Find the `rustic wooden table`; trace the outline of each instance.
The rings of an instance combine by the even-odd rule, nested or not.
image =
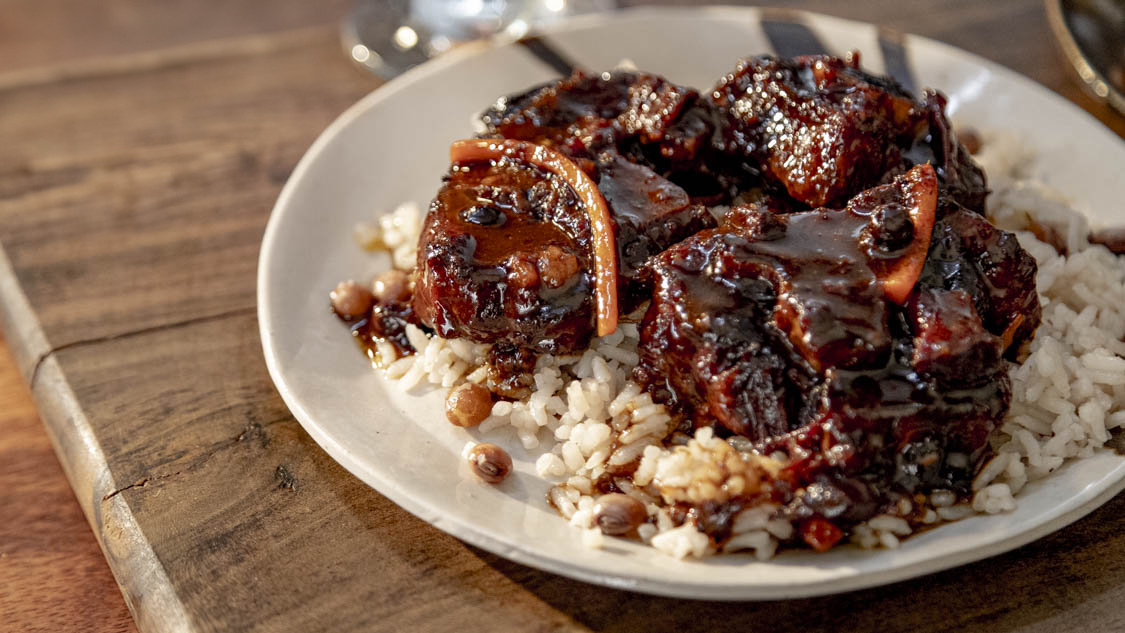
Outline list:
[[[97,4],[78,0],[0,0],[0,317],[11,353],[0,349],[0,629],[15,631],[135,631],[126,603],[141,631],[535,631],[830,630],[931,631],[1125,631],[1125,495],[1055,535],[1000,557],[910,582],[829,598],[753,604],[682,602],[596,588],[514,564],[450,538],[404,512],[339,468],[307,437],[281,404],[263,367],[254,313],[254,270],[262,228],[280,187],[305,148],[335,115],[379,83],[350,67],[341,54],[334,26],[348,2],[302,0],[109,0]],[[1070,98],[1125,136],[1125,120],[1088,100],[1072,84],[1050,41],[1041,5],[1035,1],[799,0],[779,4],[869,21],[947,41],[1016,69]]]

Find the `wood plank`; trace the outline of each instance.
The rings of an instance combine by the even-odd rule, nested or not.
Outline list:
[[[954,630],[1058,631],[1062,625],[1109,631],[1125,628],[1125,556],[1125,496],[1120,496],[1073,526],[1012,553],[922,579],[834,597],[754,604],[725,604],[661,599],[592,586],[515,564],[457,541],[406,513],[336,465],[293,420],[269,385],[252,313],[69,348],[56,355],[111,467],[112,489],[93,487],[95,522],[107,542],[128,540],[106,534],[140,529],[198,631],[461,631],[472,623],[494,630],[544,631],[557,630],[666,631],[736,629],[770,630],[777,633],[830,630],[846,612],[850,629],[921,633]],[[128,570],[130,550],[107,545],[112,565]],[[105,509],[121,500],[128,504],[134,524],[119,522],[122,513]],[[38,399],[52,399],[55,385],[40,382],[35,389]],[[133,608],[144,611],[144,595],[132,595]]]
[[[0,483],[0,509],[0,623],[5,631],[110,631],[126,633],[137,631],[108,567],[74,497],[40,421],[29,391],[3,341],[0,337]]]
[[[315,25],[335,26],[352,3],[348,0],[229,0],[218,2],[211,0],[163,0],[156,2],[141,0],[102,0],[96,3],[85,0],[0,0],[0,72],[62,63],[85,58],[121,55],[181,45],[192,42],[255,33],[267,33]]]
[[[342,57],[332,28],[241,41],[216,55],[195,55],[190,48],[131,72],[87,75],[56,82],[0,91],[0,147],[0,240],[53,348],[254,306],[254,276],[259,242],[269,211],[292,167],[322,128],[343,109],[378,84]]]

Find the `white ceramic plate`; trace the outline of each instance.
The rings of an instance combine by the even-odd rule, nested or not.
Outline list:
[[[468,475],[459,453],[474,433],[450,426],[441,412],[442,394],[434,391],[401,392],[372,370],[342,326],[327,310],[327,293],[339,280],[376,273],[389,263],[361,251],[352,241],[353,226],[408,200],[427,205],[446,170],[448,142],[471,135],[470,118],[500,96],[557,77],[557,73],[522,46],[481,46],[459,50],[410,72],[369,95],[340,116],[311,147],[284,188],[271,217],[261,250],[258,293],[261,334],[269,370],[288,407],[316,441],[343,466],[404,508],[450,534],[512,560],[593,583],[664,595],[718,599],[773,599],[839,592],[917,576],[1000,553],[1036,539],[1083,516],[1125,487],[1125,459],[1106,451],[1069,465],[1021,493],[1015,513],[970,518],[911,537],[897,550],[864,551],[846,546],[822,555],[792,551],[765,563],[742,555],[679,562],[633,542],[614,540],[602,551],[583,548],[578,534],[544,502],[548,484],[535,476],[532,459],[513,437],[499,440],[516,458],[516,474],[499,487],[480,484]],[[1035,174],[1079,203],[1095,221],[1120,221],[1125,144],[1076,107],[1022,76],[957,49],[917,37],[905,37],[899,61],[872,25],[804,14],[796,15],[833,54],[859,48],[870,71],[912,69],[919,85],[939,88],[949,96],[949,111],[960,124],[1018,134],[1038,150]],[[625,58],[677,82],[706,90],[742,56],[772,51],[759,10],[739,8],[643,9],[576,21],[551,32],[545,41],[587,69],[607,69]]]

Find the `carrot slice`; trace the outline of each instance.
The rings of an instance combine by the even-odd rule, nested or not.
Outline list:
[[[555,150],[529,142],[507,139],[469,139],[454,142],[450,148],[450,160],[455,163],[495,160],[506,157],[538,167],[559,177],[573,189],[586,209],[590,222],[594,247],[595,287],[597,334],[602,337],[616,331],[618,314],[617,261],[614,227],[609,210],[604,198],[594,182],[575,162]]]
[[[802,538],[809,546],[821,553],[828,551],[838,543],[844,536],[843,531],[833,523],[825,519],[813,518],[801,524],[799,532]]]
[[[1005,352],[1011,347],[1015,336],[1024,322],[1025,318],[1024,314],[1018,314],[1012,321],[1004,331],[1001,336],[1003,348],[1002,348]]]
[[[908,209],[915,231],[914,239],[902,257],[895,263],[882,282],[883,290],[887,298],[897,304],[903,304],[913,288],[922,271],[929,248],[936,214],[938,185],[935,171],[929,163],[914,166],[904,177],[905,181],[904,192]]]

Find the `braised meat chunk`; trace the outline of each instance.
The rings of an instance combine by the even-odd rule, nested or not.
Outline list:
[[[428,212],[420,239],[413,308],[419,320],[445,338],[463,337],[482,342],[504,341],[546,352],[564,353],[585,347],[594,329],[591,233],[588,217],[575,192],[560,178],[518,160],[505,159],[454,166]]]
[[[931,93],[924,104],[917,102],[892,79],[872,76],[835,57],[812,56],[783,59],[764,56],[744,60],[713,89],[710,99],[720,114],[720,149],[734,161],[740,161],[744,171],[810,208],[838,203],[918,164],[930,162],[938,169],[938,178],[954,200],[981,212],[986,191],[983,174],[955,138],[944,114],[944,99]]]
[[[857,197],[843,210],[822,209],[779,216],[760,206],[736,209],[723,227],[704,232],[662,253],[651,265],[655,281],[651,304],[643,322],[637,378],[659,400],[684,411],[700,425],[716,420],[731,431],[758,441],[806,423],[808,395],[818,376],[832,368],[881,366],[888,358],[892,338],[887,323],[888,293],[900,298],[898,286],[911,287],[920,272],[925,248],[937,196],[933,170],[925,165],[892,183]]]
[[[608,152],[598,158],[598,187],[610,208],[616,227],[616,241],[618,256],[618,271],[623,281],[618,285],[624,312],[629,312],[647,298],[649,276],[646,267],[648,260],[670,246],[716,224],[714,216],[703,206],[692,204],[689,196],[682,188],[657,174],[647,167],[629,162],[619,154]]]
[[[486,136],[530,141],[555,148],[581,163],[594,160],[605,151],[618,152],[632,162],[646,166],[682,185],[692,197],[716,201],[725,198],[725,185],[709,168],[716,117],[714,108],[693,89],[674,84],[659,76],[641,72],[617,71],[590,75],[576,71],[572,76],[531,89],[527,92],[502,98],[482,115]]]
[[[504,140],[454,144],[484,159],[455,164],[447,181],[432,204],[421,235],[414,309],[420,321],[445,337],[462,336],[481,342],[504,343],[551,353],[567,353],[585,347],[593,331],[594,298],[599,295],[598,252],[606,253],[616,286],[612,287],[614,320],[618,302],[629,312],[643,299],[647,289],[646,260],[672,244],[716,223],[705,208],[693,205],[684,190],[641,165],[632,164],[613,152],[603,153],[594,167],[597,184],[565,156],[529,142]],[[600,228],[591,221],[590,206],[604,207],[606,225]],[[568,174],[569,178],[548,169],[548,163]]]
[[[978,374],[981,367],[996,367],[1003,352],[1001,339],[987,330],[976,310],[971,296],[964,290],[925,289],[917,293],[908,307],[908,314],[914,335],[912,355],[910,365],[921,374],[935,377],[948,384],[971,384],[983,378]]]
[[[997,228],[979,215],[957,208],[936,223],[926,264],[919,281],[919,287],[952,290],[963,290],[971,297],[976,311],[986,329],[1002,339],[1003,347],[1012,356],[1023,343],[1031,338],[1041,321],[1041,309],[1035,284],[1037,266],[1033,257],[1021,248],[1015,235]]]
[[[745,60],[715,87],[711,99],[726,118],[725,152],[743,156],[760,169],[767,180],[776,183],[794,199],[813,207],[835,203],[879,182],[885,173],[901,164],[899,146],[907,144],[918,133],[919,121],[910,98],[895,83],[870,77],[834,57],[802,57],[787,61],[766,56]]]
[[[926,123],[911,145],[904,153],[904,161],[907,166],[929,162],[934,166],[942,185],[939,203],[939,215],[943,216],[959,205],[983,215],[988,191],[985,174],[972,158],[971,153],[959,140],[945,113],[946,99],[942,94],[928,89],[924,94],[924,100],[919,109]]]
[[[591,158],[627,138],[636,137],[643,143],[660,143],[681,114],[699,96],[695,90],[676,85],[656,75],[623,71],[587,75],[578,71],[569,77],[534,88],[524,93],[502,98],[481,116],[488,134],[512,139],[533,141],[558,148],[572,156]]]
[[[620,131],[615,118],[628,107],[629,89],[634,77],[626,74],[590,76],[577,72],[570,77],[535,87],[524,93],[502,97],[480,116],[486,130],[485,136],[531,141],[543,145],[554,147],[574,157],[592,158],[605,149],[615,147]]]
[[[700,427],[717,421],[732,431],[756,439],[789,431],[802,397],[802,385],[810,383],[814,372],[802,363],[783,333],[770,321],[777,299],[772,261],[749,258],[752,241],[736,232],[706,231],[664,252],[652,263],[655,281],[653,299],[643,321],[639,364],[634,373],[636,380],[651,392],[655,401],[662,402]],[[794,376],[785,375],[794,367]]]
[[[988,449],[988,436],[1007,412],[1011,394],[1006,364],[982,354],[971,375],[945,380],[949,373],[923,373],[913,366],[908,337],[896,339],[894,354],[886,366],[867,370],[836,370],[826,373],[819,410],[813,423],[781,441],[773,438],[763,446],[799,456],[790,466],[792,477],[806,485],[825,477],[850,480],[878,494],[881,499],[893,501],[896,493],[928,492],[938,488],[968,493],[976,467]]]
[[[758,455],[786,455],[773,494],[792,521],[838,530],[868,518],[900,496],[940,488],[968,492],[974,469],[988,449],[987,438],[1007,411],[1011,393],[1002,350],[1028,336],[1039,321],[1035,308],[1034,263],[1006,234],[964,209],[936,222],[937,178],[931,166],[922,165],[884,185],[857,194],[843,210],[824,209],[780,215],[760,206],[733,209],[721,227],[703,232],[661,254],[651,264],[655,281],[651,304],[643,322],[635,377],[653,396],[699,426],[713,426],[754,441]],[[690,509],[702,522],[730,506],[705,504]]]

